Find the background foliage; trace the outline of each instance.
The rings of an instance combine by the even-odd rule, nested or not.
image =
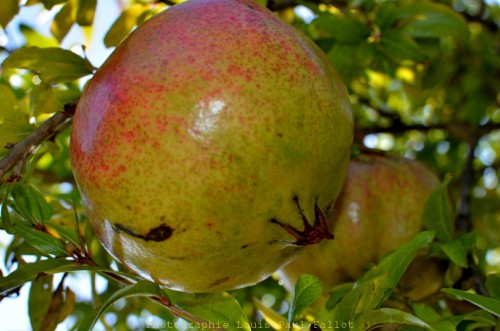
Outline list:
[[[461,0],[420,1],[416,0],[356,0],[342,1],[260,0],[263,4],[315,41],[337,67],[349,89],[356,118],[355,149],[374,148],[421,160],[445,181],[429,201],[425,218],[427,230],[373,267],[355,285],[344,284],[330,290],[330,296],[319,299],[322,286],[314,276],[303,275],[292,297],[273,277],[250,288],[226,293],[194,296],[162,289],[129,273],[109,257],[88,228],[74,183],[68,158],[68,147],[72,113],[84,82],[96,69],[86,57],[86,48],[100,31],[95,23],[97,0],[2,0],[0,7],[0,61],[0,169],[1,227],[9,239],[4,248],[4,273],[0,279],[0,299],[3,304],[15,298],[21,287],[30,284],[28,303],[29,319],[34,330],[90,329],[94,325],[104,330],[181,329],[211,328],[242,329],[325,329],[366,330],[378,327],[406,330],[500,330],[500,186],[498,182],[500,156],[500,7],[497,1]],[[115,47],[133,28],[176,1],[117,0],[122,13],[106,32],[102,41],[109,48]],[[42,33],[38,21],[8,24],[14,17],[29,8],[38,8],[38,17],[49,14],[50,33]],[[413,274],[404,273],[417,255],[424,249],[443,268],[437,277],[429,276],[430,264],[417,265]],[[84,295],[71,287],[70,278],[88,277],[91,285]],[[75,27],[82,30],[83,40],[71,44],[66,37]],[[452,205],[451,214],[444,201],[448,195]],[[14,42],[16,34],[22,36],[22,42]]]

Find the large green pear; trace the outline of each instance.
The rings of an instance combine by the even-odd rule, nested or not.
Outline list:
[[[301,247],[331,237],[323,217],[337,197],[347,172],[353,131],[353,121],[347,90],[328,59],[314,44],[261,5],[247,0],[192,0],[169,8],[137,28],[112,54],[85,87],[74,118],[70,155],[75,177],[87,215],[96,234],[114,257],[138,273],[170,288],[192,292],[209,292],[233,289],[253,284],[267,277],[290,259]]]
[[[430,194],[439,184],[438,178],[428,169],[417,161],[397,156],[390,156],[371,154],[361,154],[351,160],[345,183],[336,203],[327,217],[328,225],[335,235],[335,240],[322,242],[317,245],[308,246],[289,264],[279,271],[286,288],[292,290],[299,275],[303,273],[314,274],[322,281],[325,291],[342,282],[355,280],[362,276],[367,265],[379,262],[383,256],[412,239],[423,227],[423,213],[426,202]]]

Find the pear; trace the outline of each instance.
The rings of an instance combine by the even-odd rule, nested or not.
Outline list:
[[[252,285],[268,277],[303,247],[332,237],[326,225],[325,215],[339,193],[347,171],[353,134],[353,119],[347,89],[326,56],[312,42],[261,5],[249,0],[193,0],[171,7],[141,25],[117,47],[85,87],[75,114],[71,138],[70,157],[76,182],[80,190],[85,211],[94,231],[108,251],[119,261],[140,275],[167,287],[188,292],[216,292]]]
[[[307,247],[289,264],[280,270],[280,274],[286,288],[292,290],[299,275],[303,273],[314,274],[322,281],[325,291],[343,282],[352,281],[361,277],[369,265],[378,263],[386,254],[412,239],[423,227],[423,213],[426,202],[431,192],[440,184],[435,174],[417,161],[401,157],[372,154],[362,154],[352,159],[350,163],[346,180],[337,201],[327,217],[327,224],[335,235],[335,240]]]

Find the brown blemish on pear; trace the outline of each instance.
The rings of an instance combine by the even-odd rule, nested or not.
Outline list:
[[[123,232],[133,237],[141,239],[147,241],[153,241],[160,242],[166,240],[172,236],[174,230],[170,227],[168,225],[162,224],[159,226],[151,229],[145,234],[136,233],[132,229],[121,224],[115,224],[113,228],[116,232]]]

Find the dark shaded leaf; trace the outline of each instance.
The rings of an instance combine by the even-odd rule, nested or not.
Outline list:
[[[441,241],[447,241],[453,238],[454,227],[452,218],[450,214],[450,210],[447,187],[450,178],[446,178],[444,182],[437,187],[430,195],[425,205],[423,218],[424,226],[428,229],[436,232],[436,237]]]
[[[375,22],[379,27],[382,31],[388,28],[397,20],[398,16],[398,9],[393,1],[385,1],[378,6],[375,12]]]
[[[50,29],[52,34],[54,35],[59,42],[61,42],[71,29],[76,21],[76,5],[74,0],[68,1],[56,15],[53,21]]]
[[[2,202],[1,213],[2,226],[5,231],[10,234],[14,234],[16,230],[15,229],[13,223],[11,219],[9,210],[8,206],[9,198],[11,191],[12,186],[8,186],[6,190],[5,195]],[[7,253],[6,256],[7,258]]]
[[[448,241],[444,243],[438,243],[439,246],[450,260],[459,267],[466,268],[468,265],[467,257],[467,253],[465,249],[460,240],[451,240],[453,241]]]
[[[354,20],[352,17],[336,15],[327,12],[325,13],[321,13],[312,23],[318,30],[328,34],[329,36],[342,43],[357,44],[367,39],[370,35],[370,31],[367,26]]]
[[[3,0],[2,2],[2,6],[0,12],[0,25],[5,29],[8,24],[12,19],[19,11],[19,1],[17,0]]]
[[[330,297],[328,301],[327,300],[326,308],[329,310],[333,309],[338,302],[352,289],[353,285],[353,283],[343,283],[345,284],[338,285],[331,289],[330,293]]]
[[[493,298],[500,299],[500,274],[498,273],[494,273],[496,274],[492,274],[488,275],[486,282],[486,288],[488,289],[489,295],[493,297]]]
[[[41,329],[41,326],[46,314],[49,307],[52,296],[52,283],[53,279],[52,274],[48,276],[40,277],[32,282],[31,284],[28,302],[28,306],[29,312],[30,322],[33,330],[38,331],[42,331],[46,329]]]
[[[476,311],[466,314],[457,315],[446,318],[447,322],[455,327],[454,331],[459,324],[465,321],[472,321],[487,327],[493,327],[496,325],[496,321],[495,317],[491,314],[484,310],[476,310]],[[442,329],[437,329],[440,330]]]
[[[407,59],[418,62],[424,61],[426,58],[425,54],[422,52],[418,44],[408,35],[403,32],[392,29],[388,29],[383,31],[380,42],[382,49],[387,55],[394,58]]]
[[[466,21],[462,16],[449,7],[444,5],[433,2],[415,2],[410,5],[402,7],[398,9],[398,17],[403,20],[398,24],[405,32],[414,37],[422,38],[427,37],[446,37],[450,35],[457,37],[463,37],[468,35],[468,29]]]
[[[119,45],[122,40],[126,37],[137,24],[138,17],[149,7],[138,4],[132,5],[123,12],[113,24],[106,34],[104,38],[104,43],[106,47],[115,47]]]
[[[78,5],[76,15],[76,22],[81,26],[91,26],[93,22],[95,14],[95,12],[97,4],[97,0],[78,0]]]
[[[477,239],[475,233],[471,232],[472,233],[459,234],[456,239],[444,242],[440,242],[436,243],[436,246],[443,251],[446,256],[455,264],[460,267],[464,268],[468,268],[468,254],[475,245]]]
[[[47,48],[27,47],[16,50],[2,64],[4,68],[19,68],[28,69],[39,74],[42,81],[48,84],[52,84],[66,82],[70,82],[92,73],[91,69],[86,66],[83,58],[70,51],[58,48]]]
[[[69,288],[65,287],[61,284],[56,290],[51,297],[50,305],[41,325],[40,330],[47,331],[51,331],[56,330],[57,326],[68,316],[72,313],[74,309],[75,301],[76,297],[73,291]]]
[[[0,279],[0,294],[4,294],[13,289],[23,285],[28,282],[35,279],[41,273],[51,274],[56,272],[62,267],[73,265],[75,263],[72,261],[59,258],[51,258],[53,259],[42,260],[32,263],[26,264],[20,267],[5,277]]]
[[[69,1],[67,0],[41,0],[41,1],[48,10],[52,9],[52,7],[58,4],[64,3]]]

